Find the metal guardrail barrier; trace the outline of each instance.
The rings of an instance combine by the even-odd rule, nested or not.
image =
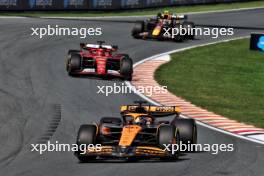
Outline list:
[[[235,2],[252,1],[250,0],[0,0],[0,10],[4,11],[19,10],[111,10],[134,9],[139,9],[155,7],[179,5],[205,4],[212,3],[231,2]]]

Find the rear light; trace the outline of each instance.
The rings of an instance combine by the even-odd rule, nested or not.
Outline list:
[[[106,127],[102,127],[101,129],[101,133],[104,135],[109,135],[111,131],[110,128]]]

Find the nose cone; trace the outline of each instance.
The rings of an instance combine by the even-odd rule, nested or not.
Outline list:
[[[131,145],[134,140],[136,136],[141,130],[142,128],[140,126],[136,125],[128,125],[123,127],[122,134],[119,142],[119,146],[126,147]]]
[[[97,70],[97,74],[101,75],[106,74],[106,59],[104,58],[99,57],[101,58],[96,58]]]

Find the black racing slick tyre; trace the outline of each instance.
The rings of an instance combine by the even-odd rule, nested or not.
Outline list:
[[[181,35],[180,30],[181,26],[182,27],[184,26],[180,24],[176,24],[175,26],[174,24],[174,28],[178,28],[178,34],[176,35],[177,34],[173,34],[173,41],[178,42],[183,42],[185,38],[185,36],[183,35]]]
[[[195,28],[195,24],[192,22],[183,22],[183,26],[187,29],[188,29],[189,32],[190,30],[189,34],[188,34],[184,37],[187,39],[191,39],[192,41],[195,37],[195,31],[193,29]]]
[[[121,59],[120,64],[120,73],[124,78],[124,80],[129,81],[133,80],[132,79],[133,71],[133,63],[132,59],[127,55],[123,55],[125,56]]]
[[[67,70],[70,76],[71,74],[72,76],[73,72],[77,71],[80,70],[81,70],[81,62],[82,60],[80,55],[75,53],[73,54],[71,54],[69,60],[68,58],[67,66]]]
[[[73,54],[77,54],[81,52],[80,50],[69,50],[68,53],[68,58],[71,58],[72,53]]]
[[[77,138],[77,142],[76,142],[79,148],[80,149],[81,146],[89,146],[87,145],[91,144],[95,145],[96,141],[96,133],[97,127],[94,125],[81,125],[78,132]],[[81,163],[82,162],[88,162],[92,161],[96,159],[96,156],[89,156],[81,154],[81,152],[85,149],[82,149],[82,151],[80,150],[79,149],[75,154]]]
[[[145,26],[147,31],[152,31],[156,26],[158,22],[158,20],[156,19],[151,19],[149,20],[148,20],[144,22],[144,26]]]
[[[179,144],[180,137],[177,128],[174,127],[176,126],[170,125],[161,125],[158,130],[158,144],[160,148],[164,150],[169,150],[167,149],[171,150],[167,152],[169,152],[172,154],[171,157],[160,158],[163,159],[177,159],[179,156],[179,148],[178,150],[174,150],[177,149],[176,146],[172,146],[175,144]]]
[[[140,39],[140,32],[141,34],[144,30],[144,24],[145,26],[144,21],[140,22],[136,22],[132,30],[132,32],[131,32],[133,37],[138,39],[139,37]]]
[[[67,54],[66,61],[66,69],[68,72],[69,68],[69,62],[71,58],[72,55],[80,53],[80,50],[69,50]]]
[[[196,144],[197,142],[197,127],[194,119],[184,119],[178,118],[174,120],[174,123],[176,127],[179,131],[180,135],[180,141],[184,144]]]

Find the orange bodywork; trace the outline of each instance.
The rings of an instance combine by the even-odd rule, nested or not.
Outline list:
[[[128,125],[123,127],[122,133],[119,143],[120,146],[125,147],[130,146],[138,133],[140,132],[142,128],[140,126],[136,125]]]
[[[121,106],[120,108],[121,112],[125,112],[125,115],[133,118],[133,121],[135,121],[142,116],[149,116],[149,118],[153,118],[148,114],[150,112],[156,112],[169,113],[167,112],[176,113],[180,113],[180,111],[179,107],[173,106],[142,106],[148,113],[142,113],[134,112],[135,110],[138,106],[130,105],[126,106]],[[126,147],[131,146],[131,145],[133,142],[138,133],[141,131],[142,127],[138,125],[127,125],[123,127],[120,140],[119,142],[119,146]]]

